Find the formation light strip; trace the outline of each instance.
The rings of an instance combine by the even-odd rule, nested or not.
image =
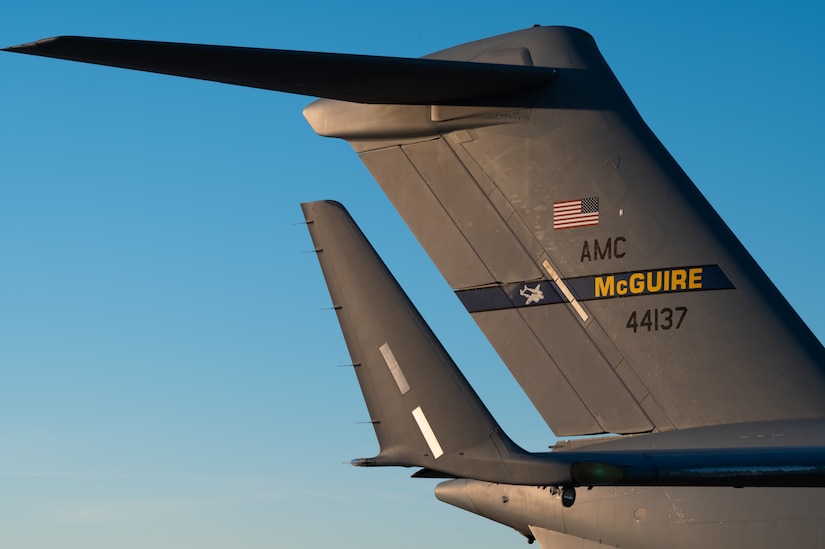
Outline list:
[[[564,296],[573,307],[580,317],[582,322],[586,322],[589,317],[582,306],[577,301],[567,286],[547,260],[544,260],[542,265],[553,281],[559,288],[562,292]]]
[[[379,349],[402,395],[406,394],[411,389],[403,373],[388,344],[389,343],[384,343]]]

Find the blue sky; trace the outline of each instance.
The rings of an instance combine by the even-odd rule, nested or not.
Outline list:
[[[301,218],[300,201],[335,198],[346,205],[507,432],[531,451],[545,449],[553,438],[346,142],[316,137],[300,115],[309,98],[3,53],[0,61],[0,546],[22,548],[353,547],[516,547],[524,543],[515,532],[435,501],[432,481],[408,479],[409,470],[358,470],[343,462],[376,453],[376,445],[354,376],[344,365],[348,359],[320,272]],[[613,2],[525,2],[515,8],[492,2],[316,2],[309,6],[258,1],[110,2],[18,2],[2,10],[0,43],[10,45],[59,34],[72,34],[416,57],[460,43],[541,23],[572,25],[589,30],[642,115],[821,340],[825,332],[822,232],[825,68],[825,12],[817,2],[747,2],[747,8],[715,2],[617,4]]]

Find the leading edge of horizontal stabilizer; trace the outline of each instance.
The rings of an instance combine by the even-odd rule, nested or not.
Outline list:
[[[422,59],[178,43],[74,36],[60,36],[5,48],[5,51],[219,82],[243,86],[358,103],[385,104],[424,104],[447,105],[475,104],[496,105],[495,99],[546,84],[556,76],[556,69],[535,66],[420,58]]]

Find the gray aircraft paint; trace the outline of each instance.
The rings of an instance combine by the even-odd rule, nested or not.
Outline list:
[[[586,33],[570,28],[535,28],[459,46],[418,60],[62,37],[9,50],[326,97],[306,108],[305,115],[317,133],[349,140],[490,340],[556,434],[658,432],[551,451],[559,461],[580,451],[653,456],[661,446],[701,459],[692,449],[709,450],[727,460],[726,448],[750,448],[768,455],[778,439],[790,449],[821,443],[825,389],[823,348],[645,125]],[[601,544],[629,547],[821,546],[823,541],[822,489],[600,486],[580,491],[572,507],[562,505],[557,489],[462,480],[438,488],[439,498],[511,526],[546,547],[586,548]],[[391,391],[364,395],[405,420],[392,432],[375,423],[383,455],[400,465],[420,464],[425,453],[442,470],[457,466],[454,476],[486,478],[499,467],[487,460],[497,448],[504,457],[518,452],[495,426],[423,322],[414,321],[426,353],[435,358],[428,371],[456,383],[418,391],[408,371],[409,391],[405,392],[395,375],[405,369],[399,345],[352,327],[351,339],[368,338]],[[398,406],[398,400],[420,398],[463,396],[463,416],[444,424],[439,405]],[[379,351],[388,343],[402,370],[395,371]],[[474,455],[450,453],[457,440],[479,451]],[[436,460],[434,446],[417,409],[443,452]]]
[[[522,476],[526,474],[566,475],[584,451],[589,462],[614,452],[654,459],[657,451],[687,457],[687,467],[677,471],[677,475],[690,474],[702,467],[702,454],[728,450],[754,455],[773,450],[783,452],[790,446],[817,450],[816,461],[822,463],[825,423],[821,420],[793,420],[712,426],[644,435],[602,438],[570,444],[563,443],[546,455],[527,455],[506,437],[342,206],[331,201],[303,204],[304,214],[381,448],[378,457],[355,460],[356,465],[413,465],[426,468],[418,476],[466,476],[440,484],[435,491],[438,499],[511,527],[545,547],[588,548],[601,544],[633,548],[676,547],[771,547],[783,539],[804,547],[819,546],[825,539],[825,521],[820,517],[825,491],[811,488],[763,488],[644,486],[609,486],[579,487],[573,506],[562,504],[562,488]],[[428,418],[426,429],[410,417],[425,410]],[[554,458],[567,460],[558,465],[539,461]],[[395,371],[404,371],[405,384],[399,384]],[[390,346],[396,349],[390,361],[385,357]],[[745,466],[739,454],[734,469]],[[437,439],[437,453],[430,439]]]
[[[558,77],[538,90],[530,105],[517,111],[454,113],[450,129],[415,138],[416,129],[406,120],[427,107],[407,107],[407,113],[381,119],[387,134],[409,139],[384,138],[378,126],[367,132],[348,132],[337,116],[349,121],[357,107],[322,99],[304,111],[318,132],[349,140],[557,436],[659,431],[733,422],[821,416],[825,413],[825,377],[822,347],[639,117],[588,34],[569,28],[536,28],[452,48],[430,57],[468,60],[520,47],[524,63],[558,69]],[[598,221],[555,227],[555,204],[596,198]],[[543,285],[544,300],[529,303],[517,291]],[[679,284],[669,283],[678,272]]]
[[[629,547],[635,549],[661,549],[666,547],[715,549],[789,547],[821,547],[825,541],[822,511],[825,500],[825,492],[821,490],[790,489],[728,488],[596,487],[591,490],[578,490],[575,504],[570,507],[562,505],[560,491],[551,487],[515,486],[458,479],[442,483],[436,489],[436,496],[441,500],[511,527],[528,537],[534,537],[544,549],[594,549],[598,547]]]

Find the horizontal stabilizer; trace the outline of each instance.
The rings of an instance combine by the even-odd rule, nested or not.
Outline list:
[[[6,48],[7,51],[226,83],[243,86],[360,103],[389,104],[462,104],[533,88],[551,81],[557,73],[554,69],[542,67],[429,59],[418,59],[177,43],[69,36],[62,36]],[[496,104],[493,99],[486,104]]]

